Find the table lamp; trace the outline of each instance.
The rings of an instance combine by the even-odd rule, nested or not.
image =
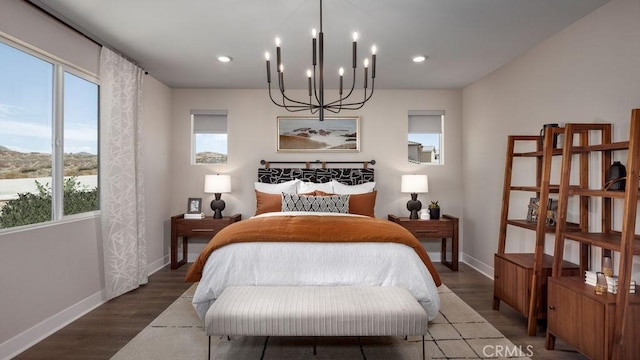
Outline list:
[[[225,202],[221,198],[221,193],[229,193],[231,190],[231,183],[229,175],[223,175],[218,174],[214,175],[205,175],[204,193],[214,193],[215,199],[211,203],[211,208],[214,212],[213,218],[218,219],[222,218],[222,211],[225,207]]]
[[[417,199],[418,193],[428,193],[428,179],[427,175],[418,175],[414,174],[412,175],[402,175],[401,188],[402,193],[411,193],[411,199],[407,203],[407,208],[410,212],[410,219],[418,219],[418,211],[420,211],[422,207],[422,203]]]

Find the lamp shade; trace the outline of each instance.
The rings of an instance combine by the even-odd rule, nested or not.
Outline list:
[[[428,193],[428,175],[418,175],[412,174],[414,175],[402,175],[401,188],[401,193]]]
[[[231,183],[229,175],[222,175],[219,174],[215,175],[205,175],[204,192],[207,193],[227,193],[231,192]]]

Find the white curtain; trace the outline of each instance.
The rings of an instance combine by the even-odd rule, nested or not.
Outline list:
[[[100,184],[105,277],[107,298],[111,299],[147,283],[147,260],[146,255],[144,190],[142,160],[142,90],[143,70],[123,57],[104,47],[101,52],[100,67]]]

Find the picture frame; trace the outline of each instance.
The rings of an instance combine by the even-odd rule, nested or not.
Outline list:
[[[360,152],[360,116],[328,116],[324,117],[324,121],[320,122],[316,116],[281,116],[277,118],[277,152]]]
[[[198,214],[202,213],[202,198],[188,198],[187,211],[188,214]]]

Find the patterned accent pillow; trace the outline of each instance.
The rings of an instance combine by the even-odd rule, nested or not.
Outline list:
[[[349,213],[349,199],[350,195],[318,196],[312,196],[292,194],[282,193],[282,212],[291,211],[320,212],[345,213]]]

